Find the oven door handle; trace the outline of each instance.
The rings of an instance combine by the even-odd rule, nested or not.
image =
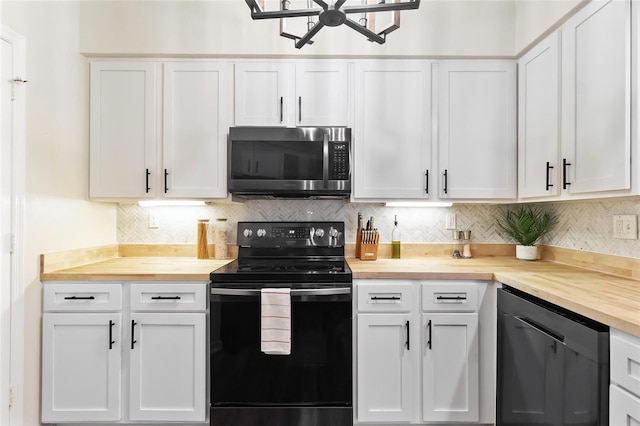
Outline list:
[[[351,294],[352,290],[350,287],[338,287],[340,288],[306,289],[290,289],[291,296],[327,296],[334,295]],[[257,296],[261,294],[261,289],[243,289],[221,288],[211,288],[211,295],[222,295],[245,296]]]

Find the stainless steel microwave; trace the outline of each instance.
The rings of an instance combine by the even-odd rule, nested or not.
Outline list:
[[[351,167],[350,163],[351,141],[351,129],[344,127],[301,127],[295,128],[273,127],[230,127],[228,139],[228,191],[237,197],[310,198],[349,198],[351,191]]]

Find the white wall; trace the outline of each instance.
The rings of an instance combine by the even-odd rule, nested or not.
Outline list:
[[[2,23],[25,37],[26,41],[26,164],[25,270],[24,389],[16,389],[17,403],[22,403],[23,425],[39,425],[41,296],[41,284],[39,280],[39,255],[43,253],[116,243],[116,206],[86,201],[88,184],[88,63],[78,52],[79,40],[79,6],[77,2],[57,1],[4,1],[0,3],[0,14]]]
[[[369,42],[365,37],[345,26],[323,29],[314,37],[315,43],[298,50],[294,48],[293,41],[279,36],[278,20],[253,21],[246,3],[240,0],[166,1],[125,1],[97,0],[81,2],[81,38],[80,49],[83,54],[133,54],[167,55],[176,54],[209,55],[258,55],[262,56],[305,55],[394,56],[400,55],[435,56],[512,56],[514,51],[514,5],[512,0],[440,0],[422,1],[419,9],[401,12],[401,28],[390,34],[384,46]]]
[[[559,21],[565,17],[572,14],[576,8],[580,8],[592,0],[515,0],[515,34],[514,41],[515,49],[514,53],[519,54],[538,38],[542,34]]]

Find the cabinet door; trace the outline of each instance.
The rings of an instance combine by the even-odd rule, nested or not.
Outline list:
[[[429,197],[428,175],[431,171],[430,116],[430,70],[429,63],[425,61],[390,61],[383,63],[359,63],[356,68],[355,89],[354,169],[355,173],[354,199],[424,199]]]
[[[226,133],[228,126],[226,122],[226,114],[228,98],[227,89],[229,82],[227,76],[226,64],[205,62],[174,62],[164,64],[164,118],[163,129],[164,197],[226,198]]]
[[[155,184],[159,176],[156,166],[156,79],[155,64],[150,62],[91,62],[90,115],[90,198],[141,198],[154,197],[158,191]]]
[[[410,421],[412,417],[412,378],[418,373],[412,362],[409,337],[412,316],[408,314],[358,314],[357,319],[357,416],[358,422],[377,421]]]
[[[281,63],[236,63],[235,68],[235,126],[284,126],[288,122],[290,89],[287,78],[290,74],[291,64]]]
[[[472,199],[512,199],[516,197],[517,183],[516,98],[516,63],[511,61],[446,61],[438,64],[438,107],[439,191],[441,198]]]
[[[42,421],[46,423],[84,421],[118,421],[121,417],[121,313],[44,313],[43,318],[42,373]]]
[[[424,422],[441,421],[474,422],[479,421],[479,367],[478,344],[478,315],[474,313],[429,313],[422,316],[422,327],[425,334],[422,378],[423,382],[423,418]]]
[[[556,31],[540,43],[532,50],[519,60],[519,106],[518,110],[519,120],[519,148],[518,152],[519,168],[519,198],[543,197],[559,194],[558,176],[560,168],[558,164],[559,155],[560,97],[559,77],[560,73],[559,51],[559,36]]]
[[[636,426],[640,425],[640,398],[635,396],[614,385],[610,385],[610,391],[609,424],[613,426],[619,425],[630,426]]]
[[[631,80],[630,53],[630,2],[626,0],[597,1],[590,3],[569,20],[562,28],[562,121],[563,159],[567,163],[565,180],[569,183],[564,187],[570,194],[629,189],[631,176],[630,135]]]
[[[133,313],[131,317],[129,341],[126,348],[130,350],[130,419],[138,421],[204,421],[206,417],[206,315],[186,313]]]
[[[296,64],[295,108],[296,112],[295,122],[297,126],[347,126],[348,122],[347,106],[349,97],[348,92],[347,63],[306,63]]]

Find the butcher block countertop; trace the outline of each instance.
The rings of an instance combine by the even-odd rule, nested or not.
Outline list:
[[[511,257],[480,256],[472,259],[453,259],[447,256],[413,256],[401,259],[380,258],[375,261],[364,261],[354,258],[347,258],[355,279],[466,280],[496,280],[633,335],[640,337],[640,280],[636,278],[640,267],[640,260],[606,256],[592,260],[593,254],[575,253],[562,250],[551,253],[552,260],[521,261]],[[80,251],[64,252],[41,256],[41,281],[208,281],[210,272],[232,260],[199,259],[169,250],[162,250],[140,255],[139,248],[132,250],[116,246],[110,246]],[[606,273],[560,263],[572,257],[576,257],[575,264],[587,263],[604,265]]]

